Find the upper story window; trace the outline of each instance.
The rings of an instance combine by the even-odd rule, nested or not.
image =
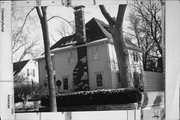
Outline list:
[[[33,77],[35,77],[35,69],[33,69]]]
[[[75,63],[75,53],[73,51],[69,51],[71,52],[68,52],[68,63],[70,64]]]
[[[97,47],[93,47],[92,51],[92,55],[94,61],[95,60],[99,59],[99,56],[98,47],[96,46]]]
[[[96,73],[96,79],[97,87],[102,87],[103,85],[103,76],[102,72],[98,72],[100,73]]]
[[[63,77],[63,89],[66,90],[68,89],[68,77]]]
[[[138,62],[138,53],[137,52],[133,52],[133,60],[137,62]]]
[[[31,75],[30,74],[30,72],[28,68],[27,70],[27,76]]]
[[[45,80],[44,85],[46,87],[48,87],[48,83],[45,79],[44,82]]]

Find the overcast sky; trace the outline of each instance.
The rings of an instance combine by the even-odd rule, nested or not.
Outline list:
[[[48,11],[49,16],[51,16],[55,15],[60,16],[70,21],[74,20],[74,12],[73,14],[74,10],[70,7],[69,8],[67,7],[50,7],[49,6]],[[85,22],[87,22],[94,17],[103,21],[106,23],[107,23],[107,22],[103,16],[99,8],[99,6],[86,6],[84,10],[85,10]],[[110,6],[106,6],[107,11],[109,12],[111,16],[115,17],[117,16],[118,6],[119,5],[108,5]],[[53,30],[53,29],[55,30],[57,26],[56,22],[58,22],[57,19],[55,19],[51,21],[50,20],[49,25],[50,29]],[[129,10],[127,7],[124,21],[124,29],[127,30],[128,24],[127,17]]]

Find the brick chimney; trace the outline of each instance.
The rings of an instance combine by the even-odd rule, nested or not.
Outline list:
[[[78,6],[74,7],[75,22],[76,37],[77,43],[78,44],[82,44],[86,42],[86,36],[85,25],[84,10],[84,6],[80,5],[82,6]]]

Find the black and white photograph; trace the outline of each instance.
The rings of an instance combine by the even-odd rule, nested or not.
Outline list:
[[[0,1],[0,17],[1,22],[0,41],[0,120],[176,120],[180,119],[179,89],[180,81],[180,50],[179,45],[180,33],[180,1],[176,0],[78,0],[19,0],[5,1]]]

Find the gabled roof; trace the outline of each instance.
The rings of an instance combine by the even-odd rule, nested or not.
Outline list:
[[[24,60],[26,61],[21,61],[13,63],[13,71],[14,75],[18,74],[30,60]]]
[[[95,18],[93,18],[87,23],[86,24],[86,37],[87,41],[86,41],[87,43],[98,40],[104,38],[108,37],[109,39],[111,35],[110,34],[104,27],[108,27],[108,25],[107,25],[103,22]],[[72,34],[74,35],[67,36],[62,38],[57,42],[50,48],[52,50],[56,48],[66,47],[67,46],[71,45],[75,45],[77,42],[75,38],[76,38],[76,34]]]
[[[99,20],[95,18],[93,18],[87,23],[86,24],[86,30],[87,42],[90,42],[104,38],[112,38],[110,32],[108,30],[109,26],[102,21]]]
[[[110,26],[106,24],[102,21],[95,18],[93,18],[85,25],[86,27],[86,43],[91,43],[89,42],[97,41],[104,38],[108,38],[111,39],[112,37],[110,33],[109,27]],[[52,50],[58,48],[64,47],[72,45],[76,45],[77,41],[76,38],[76,34],[75,34],[65,37],[62,38],[51,47],[50,50]],[[129,40],[126,40],[126,46],[130,49],[135,50],[141,52],[140,48],[139,48]]]

